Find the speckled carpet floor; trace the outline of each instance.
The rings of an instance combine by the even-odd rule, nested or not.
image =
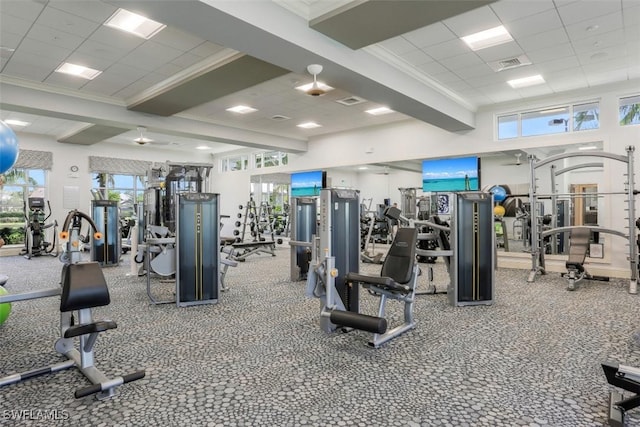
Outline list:
[[[97,309],[95,317],[116,320],[119,328],[101,334],[96,345],[96,365],[110,377],[146,368],[147,378],[118,387],[118,395],[111,400],[75,399],[72,392],[89,384],[77,370],[68,370],[0,388],[0,425],[87,426],[512,426],[594,426],[606,424],[609,388],[599,363],[607,359],[640,367],[640,347],[632,336],[638,330],[639,296],[627,294],[628,281],[583,282],[575,293],[566,291],[566,282],[555,274],[540,277],[534,284],[526,284],[527,270],[498,270],[494,306],[450,307],[444,294],[418,296],[415,311],[418,327],[376,350],[367,346],[367,332],[327,335],[318,328],[320,301],[304,298],[304,282],[290,282],[288,246],[278,246],[275,257],[260,254],[229,270],[226,280],[229,290],[223,293],[219,304],[179,308],[174,305],[151,305],[146,294],[144,277],[130,277],[128,255],[118,267],[103,269],[110,287],[112,305]],[[0,377],[64,360],[54,349],[59,319],[57,297],[14,303],[10,317],[0,328]],[[57,286],[62,265],[56,258],[0,257],[0,272],[11,276],[6,288],[12,293]],[[447,280],[442,263],[435,266],[440,289],[446,289]],[[391,300],[387,306],[392,320],[401,317],[401,305]],[[363,307],[374,313],[374,297],[363,292]],[[158,292],[171,292],[171,284],[153,283]],[[630,413],[629,425],[640,425],[639,411]],[[379,272],[379,266],[364,263],[361,272]],[[420,290],[426,289],[426,273],[420,277]]]

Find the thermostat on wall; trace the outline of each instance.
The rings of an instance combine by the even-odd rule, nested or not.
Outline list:
[[[73,172],[78,172],[79,168],[77,167],[79,166],[73,165],[70,167],[70,171]]]

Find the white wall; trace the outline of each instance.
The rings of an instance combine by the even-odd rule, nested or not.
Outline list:
[[[509,103],[480,109],[476,118],[477,128],[467,132],[451,133],[421,122],[409,120],[382,126],[311,138],[307,153],[291,157],[288,165],[268,172],[288,172],[318,169],[411,159],[418,159],[488,153],[498,151],[545,147],[601,141],[605,151],[625,155],[625,146],[637,144],[640,139],[640,126],[618,126],[618,97],[637,93],[638,82],[634,81],[579,91]],[[600,129],[594,130],[499,141],[494,136],[495,116],[502,113],[521,111],[596,99],[600,101]],[[405,186],[420,186],[407,179],[400,185],[393,175],[383,176],[367,176],[359,175],[357,184],[363,198],[374,197],[374,202],[388,197],[395,201],[400,197],[396,187]],[[482,166],[482,184],[519,181],[529,183],[527,167],[500,169],[492,167],[490,160]],[[621,239],[610,236],[608,241],[619,240],[605,248],[607,254],[605,261],[610,262],[615,274],[628,273],[625,244]],[[618,205],[608,204],[602,211],[603,226],[625,231],[626,222],[624,210]],[[605,167],[604,178],[598,183],[600,191],[615,191],[619,189],[621,164],[614,167]],[[243,187],[236,179],[240,177],[234,173],[217,175],[216,188],[224,195],[227,188],[233,188],[235,192]],[[636,151],[635,160],[637,165],[640,154]],[[243,188],[249,188],[246,181]]]
[[[640,126],[618,126],[618,96],[637,93],[638,81],[598,88],[504,104],[480,109],[476,116],[477,129],[467,132],[451,133],[415,120],[407,120],[387,125],[311,138],[308,152],[298,155],[290,155],[289,165],[268,169],[263,172],[273,173],[320,169],[327,169],[333,185],[360,189],[362,198],[373,198],[375,205],[388,197],[394,202],[399,201],[398,187],[420,187],[421,179],[414,174],[394,172],[384,176],[333,170],[337,166],[350,166],[371,163],[488,153],[499,151],[602,141],[605,151],[624,155],[626,145],[636,145],[640,139]],[[17,133],[21,148],[52,151],[54,155],[54,166],[50,176],[50,197],[55,217],[62,221],[66,213],[62,206],[62,190],[64,186],[78,186],[81,198],[81,209],[88,209],[91,196],[89,190],[92,185],[88,171],[88,156],[92,155],[158,161],[211,162],[210,154],[165,151],[153,146],[144,147],[101,144],[82,146],[57,143],[53,138],[45,138],[24,133]],[[494,136],[495,114],[546,107],[572,102],[595,100],[600,100],[600,129],[588,131],[498,141]],[[246,203],[249,197],[250,177],[263,171],[254,170],[220,173],[217,160],[211,180],[211,190],[221,194],[221,213],[233,216],[238,212],[238,205]],[[527,168],[498,169],[488,160],[482,164],[482,185],[516,180],[526,182],[524,175]],[[603,226],[624,230],[627,223],[624,210],[619,204],[610,203],[602,206]],[[620,165],[612,166],[606,165],[603,178],[598,184],[601,191],[617,191],[620,187]],[[613,267],[624,271],[627,267],[624,241],[606,248],[607,256]],[[76,178],[69,176],[69,166],[76,164],[81,168]],[[635,152],[635,160],[637,165],[640,154]],[[229,153],[218,155],[216,159],[224,157]]]
[[[108,144],[104,143],[88,146],[59,143],[55,139],[33,134],[16,132],[20,149],[47,151],[53,152],[53,166],[48,175],[49,190],[47,196],[51,204],[52,214],[50,221],[56,219],[61,226],[71,208],[64,208],[63,198],[64,186],[77,187],[79,198],[78,210],[89,213],[92,196],[90,191],[93,185],[89,168],[89,156],[96,156],[149,161],[162,163],[168,160],[176,162],[211,162],[211,156],[207,154],[186,152],[184,153],[159,150],[154,146],[128,146],[117,144]],[[73,164],[79,168],[78,173],[71,173],[70,168]]]

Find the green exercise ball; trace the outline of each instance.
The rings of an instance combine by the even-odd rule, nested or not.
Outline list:
[[[9,315],[11,311],[11,304],[9,303],[2,303],[4,304],[0,304],[0,326],[4,323],[9,316]],[[8,293],[4,287],[0,286],[0,295],[4,295],[8,294]]]

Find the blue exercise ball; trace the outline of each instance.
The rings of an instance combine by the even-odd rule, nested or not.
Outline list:
[[[4,173],[13,167],[18,158],[19,151],[18,144],[18,140],[13,130],[4,122],[0,120],[0,174]]]
[[[490,191],[493,195],[495,203],[496,202],[500,202],[504,201],[507,197],[507,193],[504,187],[500,186],[493,186]]]

